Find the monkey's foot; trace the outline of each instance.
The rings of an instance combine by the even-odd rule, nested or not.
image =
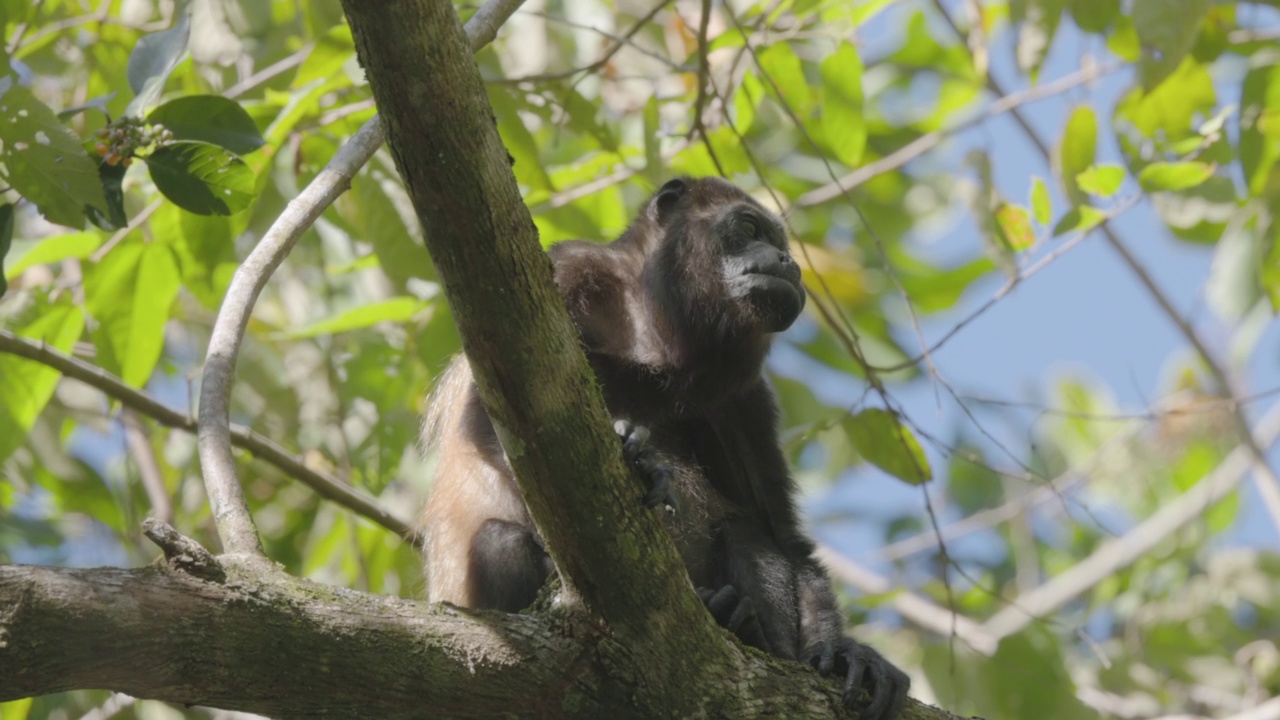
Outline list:
[[[698,596],[719,624],[727,629],[746,644],[760,649],[767,653],[771,653],[770,644],[765,636],[751,598],[741,594],[731,585],[725,585],[716,591],[703,587],[697,588]]]
[[[893,720],[901,711],[910,686],[910,678],[872,649],[844,636],[834,641],[822,641],[812,644],[802,656],[823,675],[843,674],[846,680],[843,692],[843,701],[848,708],[859,710],[859,717],[865,720]],[[862,700],[864,689],[870,698],[864,704]]]
[[[671,486],[672,471],[648,444],[651,432],[645,427],[636,425],[625,419],[615,420],[614,429],[622,441],[624,460],[640,473],[648,488],[643,502],[646,507],[655,507],[661,504],[673,512],[678,508]]]

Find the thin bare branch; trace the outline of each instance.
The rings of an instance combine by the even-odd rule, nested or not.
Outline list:
[[[234,274],[212,331],[204,368],[199,411],[198,445],[206,488],[218,532],[226,552],[262,556],[262,546],[238,480],[231,451],[230,398],[239,348],[253,307],[266,282],[304,232],[347,187],[354,176],[386,139],[379,116],[368,121],[341,149],[309,185],[293,199]],[[523,0],[489,0],[464,26],[473,51],[492,40],[500,26]]]
[[[137,467],[142,484],[152,510],[152,516],[161,522],[172,523],[172,502],[166,488],[161,470],[145,428],[131,410],[125,409],[120,413],[120,420],[124,428],[126,444],[130,456]]]
[[[891,604],[904,618],[921,628],[945,637],[954,636],[983,655],[991,655],[995,651],[998,639],[980,624],[965,616],[936,604],[908,590],[898,590],[892,582],[826,545],[820,545],[816,554],[836,579],[849,584],[868,594],[883,594],[895,591]]]
[[[985,629],[997,638],[1006,637],[1019,631],[1032,622],[1057,610],[1119,570],[1133,563],[1175,532],[1201,516],[1207,508],[1234,490],[1252,463],[1251,450],[1239,445],[1212,471],[1183,494],[1165,504],[1148,518],[1120,537],[1107,540],[1091,555],[1032,591],[1018,597],[1015,604],[998,611],[984,623]],[[1259,423],[1253,439],[1255,446],[1270,447],[1280,436],[1280,405],[1275,405]]]
[[[1059,95],[1119,70],[1123,64],[1110,64],[1086,68],[1052,82],[1008,95],[1002,95],[982,112],[968,119],[921,136],[899,149],[875,161],[862,166],[832,182],[801,195],[793,204],[797,207],[807,207],[833,200],[841,195],[841,187],[846,191],[857,187],[882,174],[895,170],[940,144],[946,139],[1020,106]]]

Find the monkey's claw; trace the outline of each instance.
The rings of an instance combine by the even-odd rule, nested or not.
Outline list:
[[[910,684],[910,678],[872,649],[849,638],[841,637],[834,642],[822,641],[810,646],[804,655],[808,663],[824,675],[836,673],[845,675],[843,702],[848,708],[860,710],[859,716],[864,720],[892,720],[902,711]],[[863,703],[863,690],[869,698]]]
[[[730,631],[744,643],[760,649],[767,653],[771,653],[771,647],[764,633],[751,598],[740,594],[733,585],[725,585],[718,590],[702,587],[697,588],[697,594],[719,625]]]
[[[674,513],[678,506],[672,491],[671,470],[648,444],[650,432],[646,427],[636,425],[625,419],[615,420],[614,428],[623,443],[624,460],[638,471],[649,487],[642,502],[647,507],[655,507],[661,504]]]

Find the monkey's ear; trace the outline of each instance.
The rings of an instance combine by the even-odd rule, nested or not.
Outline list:
[[[662,224],[669,218],[671,212],[689,188],[685,178],[676,178],[665,183],[659,190],[651,202],[651,210],[655,220]]]

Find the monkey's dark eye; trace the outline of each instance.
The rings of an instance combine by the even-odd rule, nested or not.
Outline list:
[[[759,220],[749,215],[739,217],[736,221],[736,230],[744,236],[756,237],[761,234],[761,226]]]

